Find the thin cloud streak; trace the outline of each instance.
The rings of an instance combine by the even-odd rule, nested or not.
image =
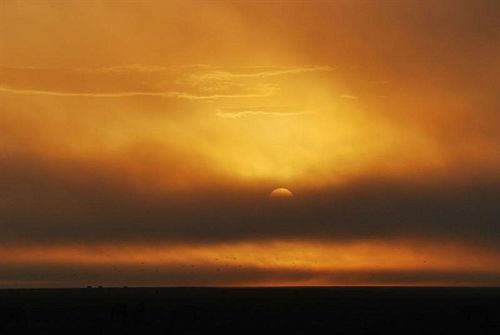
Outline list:
[[[247,98],[260,98],[274,96],[281,88],[275,83],[256,83],[251,79],[257,79],[311,72],[332,71],[333,68],[326,66],[286,68],[275,70],[239,73],[229,71],[223,68],[197,64],[173,67],[153,66],[136,64],[132,65],[97,68],[52,68],[30,67],[0,67],[0,71],[5,73],[0,82],[0,92],[13,94],[34,95],[43,95],[59,97],[85,97],[114,98],[144,96],[174,98],[190,100],[201,100]],[[78,86],[81,81],[89,81],[88,76],[97,75],[93,80],[96,87],[103,84],[107,85],[102,88],[93,90],[88,88],[80,91],[74,84],[68,83],[66,75],[70,75]],[[170,86],[168,90],[144,89],[123,89],[122,84],[123,78],[134,86],[143,88],[145,84],[149,87],[162,87],[166,82]],[[35,82],[38,87],[24,87],[19,82],[37,78]],[[38,78],[50,79],[50,84],[53,88],[40,84]],[[255,67],[239,67],[241,71],[255,70]],[[156,73],[156,76],[143,76]],[[64,81],[65,85],[59,85]]]
[[[148,73],[157,72],[180,72],[189,70],[206,71],[208,75],[214,75],[219,74],[232,77],[253,77],[257,78],[268,77],[291,74],[297,74],[311,72],[327,72],[334,71],[336,67],[328,66],[314,66],[292,67],[256,66],[224,67],[207,64],[190,64],[175,66],[147,65],[146,64],[129,64],[125,65],[120,65],[105,67],[94,67],[66,68],[26,66],[0,66],[0,69],[13,70],[25,70],[30,71],[39,70],[48,71],[52,70],[57,71],[82,72],[91,73],[112,73],[135,72],[144,72]],[[235,71],[261,70],[258,72],[251,73],[234,72]],[[271,70],[261,71],[266,68]]]
[[[353,95],[344,94],[339,96],[341,97],[339,98],[352,100],[356,100],[360,99],[358,97]]]
[[[275,112],[259,110],[247,110],[231,112],[226,112],[221,110],[217,110],[216,116],[223,118],[236,119],[247,117],[256,116],[272,116],[281,117],[296,116],[309,114],[313,113],[311,111],[289,112]]]
[[[285,69],[281,70],[263,71],[255,73],[238,73],[226,71],[211,71],[205,74],[202,74],[196,77],[200,79],[217,80],[224,80],[236,78],[262,78],[285,75],[292,74],[297,74],[311,72],[329,72],[334,70],[334,67],[324,66],[318,66],[316,67],[304,67]]]
[[[274,91],[258,94],[223,94],[201,95],[197,95],[184,92],[139,92],[135,91],[125,92],[111,92],[107,93],[93,92],[69,92],[55,91],[33,90],[16,89],[3,87],[0,87],[0,92],[5,93],[28,95],[44,95],[60,97],[85,97],[108,98],[137,97],[137,96],[154,97],[175,98],[193,100],[227,99],[238,98],[251,98],[268,97],[273,95]]]

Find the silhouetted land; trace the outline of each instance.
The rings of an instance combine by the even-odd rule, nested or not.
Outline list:
[[[332,334],[373,334],[384,333],[455,334],[459,331],[471,334],[495,334],[500,332],[500,288],[338,288],[103,288],[61,289],[22,289],[0,290],[0,334],[16,334],[27,331],[32,334],[77,333],[100,334],[139,334],[148,333],[159,334],[200,333],[209,328],[234,334],[251,330],[267,331],[292,330],[307,334],[315,331],[333,330]]]

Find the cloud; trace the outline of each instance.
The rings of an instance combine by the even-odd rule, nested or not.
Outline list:
[[[147,266],[140,264],[132,265],[86,265],[66,263],[58,264],[46,264],[42,263],[28,266],[21,264],[1,264],[0,271],[0,287],[5,288],[30,287],[64,287],[109,286],[113,287],[132,286],[144,287],[175,286],[287,286],[355,285],[368,286],[374,285],[419,286],[498,286],[500,282],[500,276],[497,271],[491,270],[479,271],[451,270],[342,270],[331,272],[296,268],[291,270],[275,269],[269,269],[235,266],[218,266],[214,267],[205,265],[189,266]]]
[[[133,285],[137,286],[152,285],[300,285],[473,285],[487,286],[496,285],[500,282],[500,251],[498,247],[490,249],[469,244],[443,243],[438,240],[413,240],[409,239],[340,241],[312,241],[296,239],[292,240],[282,240],[209,243],[98,243],[56,243],[32,244],[14,243],[0,245],[0,287],[14,287],[18,285],[39,286],[68,286],[105,285],[112,286]]]
[[[256,183],[250,188],[241,183],[216,178],[217,171],[204,170],[204,182],[197,187],[185,190],[176,186],[186,173],[191,178],[195,178],[191,165],[182,164],[166,168],[172,175],[158,188],[157,178],[146,170],[141,174],[128,174],[127,165],[121,164],[121,173],[117,174],[113,167],[94,161],[68,160],[48,163],[42,159],[11,156],[3,156],[0,166],[1,199],[0,226],[3,232],[0,241],[51,242],[61,241],[80,243],[104,241],[194,241],[201,242],[305,238],[331,240],[346,240],[370,238],[429,237],[445,240],[469,240],[486,244],[500,242],[500,232],[497,224],[500,181],[494,177],[458,181],[445,185],[430,180],[425,183],[375,178],[350,182],[343,186],[332,186],[318,190],[303,188],[292,189],[296,195],[290,206],[278,207],[268,202],[268,194],[273,185],[265,182]],[[181,161],[182,157],[176,156],[175,161]]]
[[[92,92],[74,92],[29,90],[12,89],[4,87],[0,87],[0,92],[27,95],[43,95],[59,97],[85,97],[108,98],[135,97],[137,96],[154,97],[177,98],[181,99],[196,100],[228,99],[241,98],[252,98],[267,97],[273,95],[272,90],[266,93],[256,94],[223,94],[201,95],[197,95],[184,92],[140,92],[136,91],[118,92],[108,92],[104,93]]]
[[[44,95],[58,97],[82,97],[111,98],[134,97],[138,96],[151,97],[174,98],[192,100],[232,99],[245,98],[259,98],[273,96],[279,89],[279,84],[271,82],[255,82],[254,79],[300,74],[309,72],[332,71],[332,67],[306,67],[274,68],[264,71],[259,67],[243,67],[232,69],[239,72],[232,72],[224,68],[198,64],[170,67],[135,64],[130,65],[93,68],[51,68],[29,67],[0,67],[0,92],[13,94],[34,95]]]
[[[223,99],[227,99],[250,98],[257,98],[268,97],[273,95],[275,90],[271,89],[266,92],[260,93],[235,94],[223,94],[201,95],[195,95],[187,93],[179,92],[170,92],[169,95],[170,97],[174,97],[193,100],[200,100]]]
[[[309,111],[295,111],[289,112],[276,110],[287,110],[288,108],[284,107],[280,108],[272,107],[266,107],[259,109],[245,109],[241,110],[237,109],[218,109],[215,115],[222,118],[237,119],[246,117],[257,116],[285,117],[292,116],[296,116],[310,114],[313,112]]]
[[[297,67],[266,70],[267,71],[259,71],[255,72],[256,67],[244,68],[235,69],[242,72],[234,72],[226,71],[222,69],[218,70],[207,71],[206,73],[196,74],[192,76],[197,80],[204,81],[212,81],[210,80],[218,81],[229,80],[239,78],[263,78],[287,75],[294,74],[298,74],[312,72],[329,72],[334,70],[334,68],[329,66],[316,66],[312,67]],[[249,68],[253,72],[248,72]]]
[[[352,100],[358,100],[358,97],[353,95],[343,94],[339,96],[341,97],[340,98]]]
[[[131,97],[138,96],[165,97],[177,97],[182,98],[189,97],[189,95],[177,92],[140,92],[136,91],[118,92],[81,92],[59,91],[28,90],[26,89],[17,89],[5,87],[0,87],[0,92],[16,94],[29,95],[45,95],[59,97],[86,97],[109,98]]]

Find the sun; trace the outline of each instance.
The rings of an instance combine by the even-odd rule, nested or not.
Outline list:
[[[289,189],[280,187],[273,190],[269,195],[270,198],[273,199],[288,199],[293,197],[294,196],[292,192]]]

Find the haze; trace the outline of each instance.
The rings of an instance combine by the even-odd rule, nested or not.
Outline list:
[[[210,286],[341,285],[500,285],[500,101],[497,94],[500,81],[500,4],[495,1],[154,1],[132,2],[79,1],[3,1],[0,8],[0,287],[68,287],[89,285],[132,286],[206,285]],[[294,196],[278,203],[269,200],[269,193],[280,186],[291,190]]]

